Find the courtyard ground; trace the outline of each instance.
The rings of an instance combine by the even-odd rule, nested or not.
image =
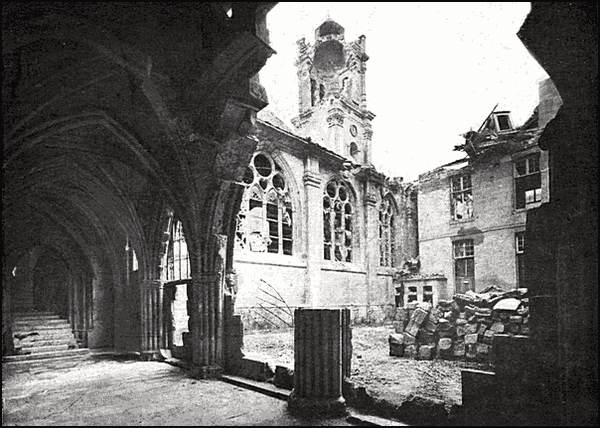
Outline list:
[[[352,425],[344,418],[321,420],[303,420],[288,414],[286,402],[220,381],[192,379],[181,369],[164,363],[92,358],[88,360],[68,363],[56,362],[15,370],[15,364],[2,364],[2,425],[174,425],[278,425]]]
[[[476,363],[455,361],[437,360],[428,361],[389,356],[388,336],[393,332],[393,327],[390,325],[374,327],[352,327],[352,343],[353,347],[351,380],[358,386],[364,386],[370,396],[388,401],[399,405],[411,394],[443,400],[448,411],[453,404],[461,404],[461,368],[484,368]],[[244,332],[244,351],[269,356],[273,362],[288,365],[293,368],[293,330],[288,330]]]

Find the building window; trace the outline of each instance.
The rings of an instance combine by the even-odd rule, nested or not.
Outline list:
[[[529,208],[542,201],[541,177],[539,161],[539,152],[516,161],[515,164],[515,179],[516,209]]]
[[[516,253],[517,275],[517,287],[523,287],[525,283],[524,281],[525,269],[524,261],[525,239],[525,232],[517,232],[515,235],[515,249]]]
[[[407,289],[407,301],[408,303],[416,301],[418,301],[418,291],[417,286],[408,286]]]
[[[322,100],[324,98],[325,94],[325,88],[323,84],[320,84],[319,87],[319,100]]]
[[[395,222],[394,209],[393,205],[389,198],[384,198],[381,203],[379,211],[379,232],[380,254],[380,266],[389,267],[393,267],[394,265],[393,259],[394,249],[395,227],[394,220]]]
[[[169,228],[169,240],[167,252],[167,258],[166,281],[173,281],[189,279],[191,276],[189,257],[187,246],[184,235],[181,221],[173,218],[170,223]]]
[[[360,152],[356,143],[355,142],[351,142],[350,147],[350,154],[352,158],[358,162],[359,162],[359,154]]]
[[[424,287],[423,285],[423,302],[428,302],[432,304],[433,304],[433,286],[429,285],[425,285]]]
[[[512,127],[510,121],[509,115],[505,114],[498,114],[500,115],[496,115],[497,125],[498,123],[498,129],[499,131],[503,131],[512,129]]]
[[[287,184],[280,167],[267,154],[257,153],[253,158],[244,177],[244,182],[247,186],[244,194],[240,211],[237,218],[236,239],[236,245],[240,248],[255,252],[267,252],[288,255],[292,254],[293,239],[292,232],[292,207]]]
[[[329,260],[352,262],[353,207],[351,200],[351,193],[346,184],[340,181],[334,180],[327,184],[323,198],[323,216],[324,250],[324,259]]]
[[[455,266],[455,288],[457,293],[463,293],[469,290],[475,290],[474,273],[474,251],[473,240],[469,239],[470,240],[462,240],[453,242],[453,247]]]
[[[467,174],[467,175],[456,176],[451,178],[451,214],[453,220],[463,220],[473,218],[473,201],[471,180],[471,176]]]
[[[311,106],[315,106],[316,105],[317,85],[315,80],[314,79],[310,79],[310,83],[311,101]]]

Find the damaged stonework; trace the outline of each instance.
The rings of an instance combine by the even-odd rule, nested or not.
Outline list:
[[[418,182],[418,205],[420,214],[418,219],[420,275],[438,274],[444,278],[437,293],[440,299],[450,299],[455,293],[478,292],[492,286],[506,291],[523,286],[528,267],[523,263],[528,244],[525,240],[525,227],[527,211],[549,201],[550,178],[548,154],[538,146],[538,140],[545,126],[560,106],[560,99],[550,79],[539,83],[540,102],[528,120],[516,127],[511,118],[510,111],[494,108],[477,129],[466,132],[464,144],[455,146],[455,150],[465,153],[465,157],[420,175]],[[426,285],[413,277],[411,287],[419,290]],[[411,300],[415,300],[415,293],[409,294]],[[403,281],[405,289],[407,281]]]

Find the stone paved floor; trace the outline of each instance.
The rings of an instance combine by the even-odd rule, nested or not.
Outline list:
[[[96,357],[85,361],[38,366],[25,370],[17,370],[3,363],[2,376],[2,425],[271,425],[303,426],[314,425],[352,425],[343,418],[328,420],[302,420],[289,414],[286,402],[220,381],[197,380],[187,377],[183,370],[164,363],[117,360]]]

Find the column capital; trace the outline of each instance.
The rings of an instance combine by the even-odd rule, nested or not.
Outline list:
[[[375,194],[373,193],[367,193],[364,198],[364,202],[366,206],[372,207],[376,207],[377,203],[377,199]]]
[[[303,181],[305,186],[319,188],[322,182],[321,178],[320,177],[317,173],[310,171],[305,171],[303,177]]]

